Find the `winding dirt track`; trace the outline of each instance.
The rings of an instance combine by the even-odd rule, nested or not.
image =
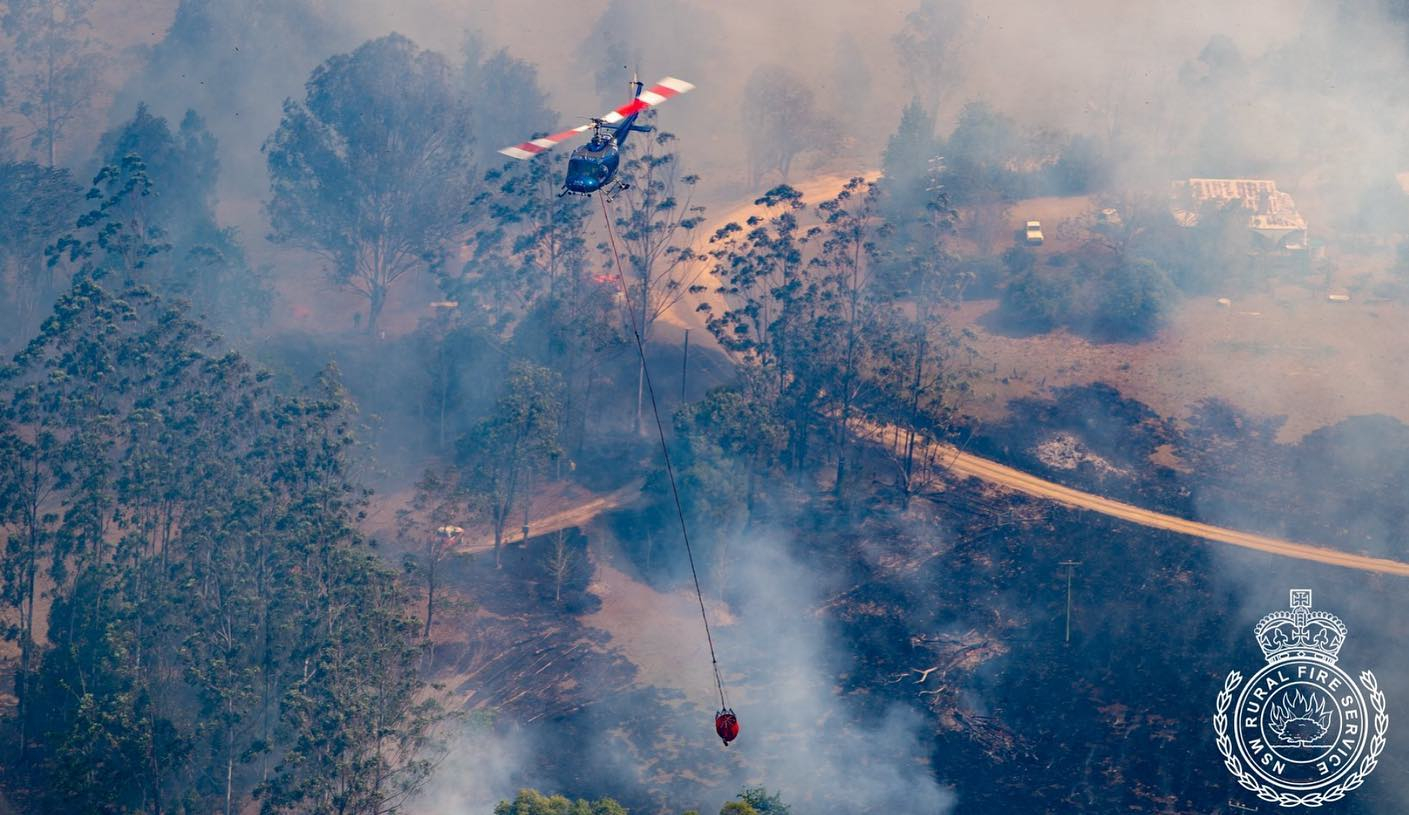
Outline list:
[[[1068,506],[1092,511],[1147,527],[1169,531],[1280,556],[1381,574],[1409,577],[1409,563],[1355,554],[1253,534],[1186,520],[1060,485],[984,458],[972,455],[946,444],[933,444],[934,457],[951,472],[980,479],[1027,495],[1053,501]],[[889,429],[863,426],[858,429],[862,435],[880,443]]]
[[[601,513],[626,506],[639,498],[644,484],[644,479],[638,479],[616,490],[570,508],[544,516],[530,518],[530,534],[536,536],[584,525]],[[493,535],[484,533],[474,536],[468,536],[454,551],[462,553],[493,550]],[[516,527],[506,531],[506,542],[518,542],[521,538],[521,531]]]
[[[1349,553],[1190,521],[1064,486],[959,450],[951,445],[932,443],[930,453],[952,473],[973,477],[1021,493],[1148,527],[1279,556],[1380,574],[1409,577],[1409,563]],[[639,496],[639,482],[588,503],[533,522],[534,531],[538,534],[583,524],[602,511],[624,505]],[[835,194],[851,174],[822,176],[797,186],[811,203]],[[702,320],[693,308],[699,300],[681,301],[663,318],[682,327],[702,328]],[[733,208],[702,232],[700,251],[706,248],[703,242],[720,225],[762,213],[762,208],[748,202]],[[856,428],[859,435],[881,445],[895,428],[859,423]],[[492,548],[492,538],[477,540],[461,548],[463,552]],[[709,268],[700,282],[718,285]],[[702,331],[706,341],[713,340],[707,332]],[[860,174],[873,179],[875,172]]]
[[[972,477],[1032,496],[1095,512],[1151,528],[1175,532],[1201,539],[1250,549],[1274,555],[1381,574],[1409,577],[1409,563],[1355,554],[1253,534],[1186,520],[1070,488],[959,450],[950,445],[935,444],[932,448],[935,459],[945,463],[951,472]],[[821,176],[796,185],[808,202],[815,203],[835,194],[853,174],[873,179],[879,174],[874,171]],[[764,208],[747,202],[732,208],[701,232],[703,242],[720,226],[731,221],[742,223],[748,216],[764,214]],[[669,317],[683,327],[702,327],[702,321],[693,308],[696,301],[682,301]],[[860,434],[880,445],[894,428],[862,425],[857,428]],[[717,284],[710,269],[705,271],[709,282]],[[706,341],[712,340],[707,331],[702,331]],[[703,243],[697,249],[707,249]]]

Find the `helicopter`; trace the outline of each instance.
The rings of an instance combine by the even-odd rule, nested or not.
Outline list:
[[[635,124],[641,112],[695,88],[691,83],[668,76],[646,90],[640,81],[632,79],[632,101],[603,116],[591,118],[588,124],[502,149],[497,152],[515,159],[527,160],[550,149],[563,141],[590,130],[594,132],[589,142],[573,150],[569,157],[563,190],[559,195],[589,196],[604,189],[608,194],[619,187],[613,184],[620,161],[620,149],[631,132],[651,132],[653,127]]]

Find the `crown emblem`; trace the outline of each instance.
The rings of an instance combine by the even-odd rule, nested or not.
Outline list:
[[[1293,658],[1305,658],[1335,664],[1348,630],[1340,619],[1326,612],[1312,610],[1312,593],[1310,589],[1292,589],[1290,593],[1290,611],[1278,611],[1263,617],[1255,627],[1255,636],[1269,664]]]

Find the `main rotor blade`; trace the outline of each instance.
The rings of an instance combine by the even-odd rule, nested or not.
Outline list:
[[[665,77],[650,87],[645,89],[632,101],[605,115],[602,119],[609,124],[618,122],[635,113],[660,104],[668,99],[694,89],[694,84],[672,77]]]
[[[589,123],[552,135],[536,139],[511,147],[503,148],[497,152],[515,159],[527,159],[554,147],[558,144],[574,136],[592,129],[593,125]]]
[[[672,77],[666,77],[644,90],[632,101],[601,117],[601,121],[606,124],[616,124],[631,115],[660,104],[668,99],[694,89],[694,84]],[[554,147],[563,141],[593,128],[593,124],[586,124],[563,132],[533,140],[499,150],[501,154],[517,159],[529,159]]]

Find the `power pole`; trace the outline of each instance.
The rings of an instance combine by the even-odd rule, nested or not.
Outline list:
[[[1067,589],[1066,612],[1065,641],[1068,645],[1070,641],[1071,627],[1072,591],[1073,576],[1075,567],[1082,564],[1077,561],[1065,560],[1058,564],[1067,567]]]

